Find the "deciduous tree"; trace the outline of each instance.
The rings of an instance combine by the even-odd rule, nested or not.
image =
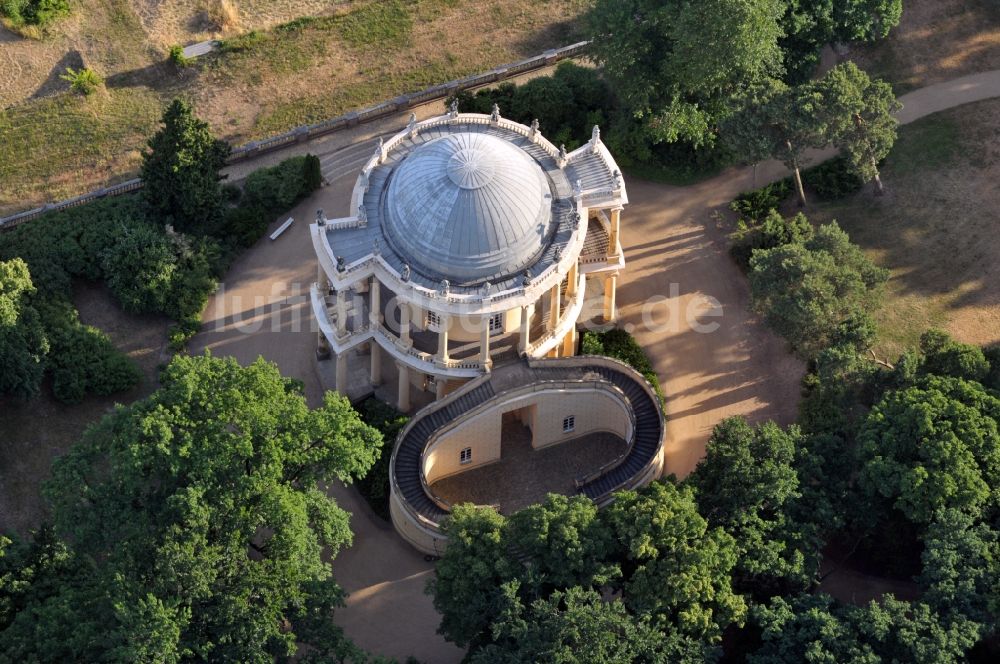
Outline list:
[[[28,399],[38,394],[45,367],[45,359],[49,346],[38,312],[30,303],[30,299],[35,290],[27,264],[19,257],[8,261],[0,261],[0,394],[10,394],[23,399]]]
[[[66,625],[83,624],[107,661],[182,661],[187,660],[268,661],[291,658],[298,644],[308,645],[306,657],[337,661],[363,657],[332,624],[332,610],[343,598],[326,557],[351,541],[347,515],[322,489],[327,482],[361,476],[372,464],[380,442],[378,433],[362,423],[345,399],[329,393],[320,407],[311,411],[294,385],[263,359],[243,368],[231,359],[177,356],[161,374],[162,387],[149,398],[118,409],[85,432],[80,442],[54,464],[52,480],[46,486],[59,536],[71,544],[74,570],[71,584],[47,577],[31,580],[36,586],[17,619],[18,629],[0,631],[0,653],[16,646],[26,660],[65,661],[92,658],[75,649],[78,639],[60,640]],[[42,636],[38,642],[24,641],[25,633]]]
[[[846,154],[853,169],[864,182],[873,181],[876,194],[881,194],[884,190],[880,177],[878,165],[889,153],[896,139],[898,123],[893,114],[901,108],[889,84],[879,80],[873,80],[853,63],[848,62],[835,67],[813,85],[823,99],[819,110],[823,117],[828,141],[838,147]]]
[[[593,43],[591,52],[612,79],[615,88],[627,106],[644,119],[654,142],[684,140],[696,146],[713,142],[717,123],[730,111],[734,96],[756,81],[779,72],[781,56],[777,43],[781,32],[777,22],[784,9],[778,0],[704,0],[696,3],[683,0],[598,0],[587,17]]]

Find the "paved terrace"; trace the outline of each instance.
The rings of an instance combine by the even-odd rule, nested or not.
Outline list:
[[[502,434],[501,458],[496,462],[442,479],[431,485],[431,489],[440,497],[452,504],[470,502],[481,505],[496,505],[501,513],[508,515],[528,506],[542,501],[548,493],[577,495],[574,479],[579,478],[624,454],[627,446],[624,440],[612,434],[604,433],[590,434],[537,450],[531,447],[531,432],[521,423],[505,423]]]

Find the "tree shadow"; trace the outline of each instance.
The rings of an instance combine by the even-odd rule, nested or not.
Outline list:
[[[58,93],[63,92],[68,88],[69,84],[59,77],[66,72],[67,68],[80,69],[85,66],[81,53],[77,50],[70,50],[54,65],[44,82],[40,85],[32,95],[30,99],[37,99]]]

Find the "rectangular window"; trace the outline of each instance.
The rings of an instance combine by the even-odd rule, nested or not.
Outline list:
[[[563,432],[568,433],[574,431],[575,427],[575,415],[571,415],[563,418]]]
[[[488,322],[489,332],[491,335],[495,334],[499,334],[503,332],[503,313],[496,313],[498,314],[491,315]]]
[[[460,456],[460,464],[467,464],[471,462],[472,458],[472,451],[471,447],[461,449]]]
[[[428,311],[426,318],[426,326],[429,327],[439,328],[441,323],[440,317],[438,313],[430,311]]]

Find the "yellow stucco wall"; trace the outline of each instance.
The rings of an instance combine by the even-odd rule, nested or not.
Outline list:
[[[568,441],[583,435],[597,431],[612,431],[623,437],[628,435],[629,418],[627,408],[621,401],[605,391],[595,389],[592,385],[571,389],[560,389],[529,393],[506,400],[438,437],[426,450],[423,459],[423,469],[429,485],[445,477],[496,461],[501,456],[501,430],[504,413],[534,406],[533,423],[526,423],[533,432],[533,446],[539,448]],[[575,429],[570,432],[562,432],[563,420],[568,416],[575,417]],[[472,448],[472,462],[465,464],[460,463],[461,449]]]

